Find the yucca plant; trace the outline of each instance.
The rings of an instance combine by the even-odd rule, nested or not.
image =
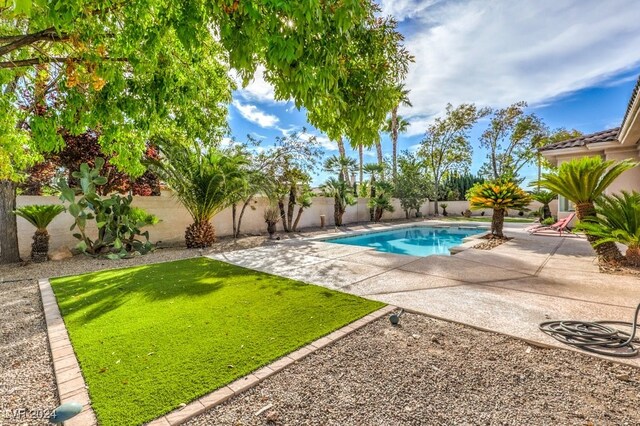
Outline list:
[[[267,224],[267,230],[269,234],[270,238],[272,238],[276,231],[276,226],[281,218],[280,213],[278,206],[271,205],[265,209],[263,215],[264,219]]]
[[[342,179],[330,178],[320,187],[325,196],[334,198],[334,220],[336,226],[342,226],[342,218],[346,210],[347,206],[356,204],[357,201],[352,192],[352,189],[348,183]]]
[[[491,228],[491,232],[495,237],[504,238],[503,232],[504,218],[508,209],[525,209],[531,201],[530,195],[513,182],[508,181],[506,182],[487,182],[475,184],[467,193],[467,198],[470,202],[470,208],[474,210],[485,209],[493,209],[493,214]]]
[[[49,240],[50,236],[46,228],[53,220],[59,214],[64,211],[63,205],[27,205],[16,209],[15,214],[23,218],[37,228],[33,236],[33,240],[31,254],[31,258],[33,262],[43,262],[48,260]]]
[[[531,198],[536,201],[542,204],[542,215],[541,220],[543,220],[552,217],[550,207],[550,203],[556,198],[556,194],[550,191],[540,190],[539,191],[535,191],[531,193]]]
[[[192,147],[179,144],[160,144],[160,150],[164,160],[152,163],[153,169],[174,192],[178,199],[192,216],[193,222],[185,231],[185,243],[188,248],[203,248],[211,246],[215,241],[215,230],[210,220],[220,211],[229,205],[237,198],[236,194],[243,189],[246,183],[246,172],[247,158],[238,153],[225,153],[214,148],[204,150],[199,146]]]
[[[578,224],[577,228],[589,235],[596,238],[595,247],[608,243],[621,243],[627,246],[625,257],[627,263],[636,267],[640,266],[640,193],[634,191],[630,193],[622,190],[620,194],[602,196],[595,201],[596,216],[586,218]]]
[[[540,186],[564,197],[575,204],[577,218],[582,221],[589,217],[596,217],[596,212],[594,202],[619,175],[634,167],[638,164],[629,160],[619,161],[605,161],[598,157],[584,157],[563,163],[555,170],[544,174],[539,182]],[[596,251],[600,259],[607,261],[618,261],[622,259],[622,255],[616,245],[612,242],[596,243],[599,239],[595,236],[587,234],[587,238]]]

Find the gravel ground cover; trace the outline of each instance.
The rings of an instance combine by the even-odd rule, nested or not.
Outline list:
[[[640,370],[564,350],[535,348],[515,339],[413,314],[404,314],[400,327],[392,327],[386,317],[315,353],[268,379],[256,387],[191,420],[190,425],[522,425],[640,425],[640,410],[636,407],[640,393]]]

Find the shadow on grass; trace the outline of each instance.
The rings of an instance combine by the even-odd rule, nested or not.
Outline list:
[[[118,308],[140,295],[149,302],[167,300],[182,297],[197,298],[206,296],[221,289],[226,285],[246,285],[247,281],[256,285],[257,289],[264,289],[276,287],[276,283],[272,282],[272,276],[226,263],[205,258],[195,258],[186,260],[104,271],[76,276],[53,279],[51,282],[63,315],[81,312],[83,322],[90,322]],[[308,284],[282,278],[289,281],[288,290],[304,287]],[[326,297],[332,296],[328,291]]]

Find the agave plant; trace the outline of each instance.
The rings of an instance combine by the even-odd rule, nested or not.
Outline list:
[[[535,191],[531,193],[531,198],[536,201],[542,204],[542,215],[541,220],[553,217],[552,216],[550,208],[550,203],[556,198],[556,194],[550,191],[541,190],[539,191]]]
[[[630,193],[622,190],[620,194],[610,195],[604,195],[595,201],[596,216],[586,218],[578,224],[577,228],[596,238],[595,247],[608,243],[621,243],[627,246],[625,257],[627,262],[635,267],[640,266],[640,193],[634,191]]]
[[[555,170],[549,173],[544,173],[538,184],[543,187],[564,197],[575,204],[577,217],[581,222],[587,218],[596,216],[595,201],[617,177],[625,171],[634,167],[638,164],[629,160],[621,161],[605,161],[598,157],[584,157],[563,163]],[[614,261],[621,260],[622,256],[616,245],[611,242],[603,242],[596,245],[598,238],[593,235],[587,234],[588,239],[601,259],[605,261]]]
[[[33,262],[43,262],[48,259],[49,241],[50,236],[46,228],[53,220],[59,214],[64,211],[63,205],[27,205],[17,209],[14,213],[23,218],[37,228],[33,236],[33,240],[31,254],[31,258]]]
[[[352,189],[345,180],[333,178],[329,178],[321,188],[322,191],[325,196],[334,198],[334,220],[336,226],[342,226],[342,218],[346,210],[347,206],[356,204],[357,201],[352,192]]]
[[[531,201],[531,196],[511,181],[505,182],[487,182],[475,184],[467,193],[467,198],[470,202],[470,208],[474,210],[485,209],[493,209],[493,214],[491,227],[491,231],[493,235],[500,238],[504,237],[503,233],[504,217],[508,209],[524,209]]]
[[[247,163],[246,157],[238,153],[225,153],[214,148],[205,151],[199,146],[192,147],[179,144],[168,144],[159,146],[164,160],[152,163],[154,170],[173,191],[178,199],[192,216],[193,222],[185,231],[185,243],[188,248],[203,248],[211,246],[215,241],[215,229],[210,222],[213,216],[229,205],[237,198],[236,194],[244,188],[247,183],[245,167]]]

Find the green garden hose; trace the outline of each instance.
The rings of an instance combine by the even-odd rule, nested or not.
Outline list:
[[[602,355],[617,357],[633,357],[638,355],[638,349],[634,344],[640,344],[640,338],[636,338],[636,333],[638,326],[638,318],[640,311],[640,303],[635,310],[633,322],[613,321],[601,321],[591,322],[567,320],[563,321],[552,321],[544,322],[539,325],[540,330],[563,343],[583,350]],[[628,327],[630,331],[623,331],[612,326]]]

